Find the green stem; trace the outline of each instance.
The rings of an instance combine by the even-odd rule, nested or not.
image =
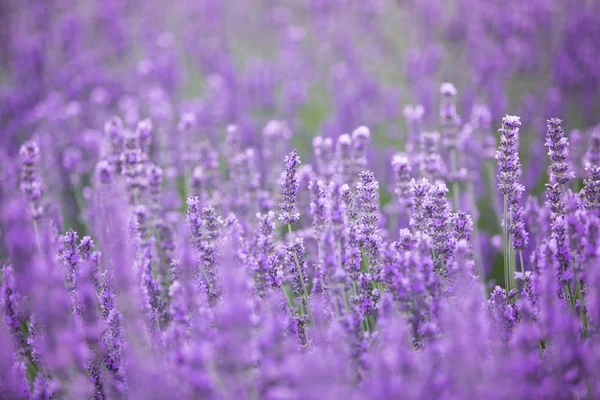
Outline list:
[[[520,266],[520,272],[524,274],[524,266],[523,255],[522,250],[519,250]]]
[[[467,186],[468,195],[472,202],[473,214],[477,217],[473,223],[473,239],[474,255],[476,266],[477,272],[482,280],[485,285],[485,279],[482,266],[482,256],[481,251],[479,230],[478,223],[479,217],[478,217],[477,204],[473,184],[470,180]]]
[[[453,176],[452,179],[452,187],[454,206],[455,210],[458,211],[460,203],[460,187],[459,183],[456,178],[456,167],[457,162],[456,157],[456,149],[452,148],[450,151],[451,171]]]
[[[496,191],[495,185],[494,166],[493,162],[489,161],[485,165],[487,175],[488,193],[491,193],[490,197],[490,201],[492,204],[492,208],[494,211],[494,216],[496,217],[496,221],[499,227],[501,222],[498,215],[499,208],[497,198],[493,195]]]
[[[290,309],[293,310],[294,308],[294,307],[283,285],[282,284],[281,288],[284,295],[286,299],[286,301]]]
[[[503,230],[503,241],[504,263],[504,267],[505,287],[507,294],[507,302],[508,300],[508,295],[510,291],[509,269],[508,260],[508,235],[507,228],[508,200],[506,195],[504,195],[504,199],[503,203],[504,205],[503,220],[502,232]]]
[[[203,265],[201,264],[200,263],[200,268],[204,278],[206,280],[208,288],[209,288],[210,292],[214,293],[212,285],[208,277]]]
[[[508,242],[508,251],[509,259],[508,257],[509,273],[509,278],[510,286],[511,290],[517,288],[515,279],[514,274],[516,270],[515,266],[516,264],[516,259],[513,246],[513,235],[508,231],[508,227],[512,226],[513,222],[512,221],[512,213],[509,213],[509,220],[510,218],[509,224],[507,228]]]

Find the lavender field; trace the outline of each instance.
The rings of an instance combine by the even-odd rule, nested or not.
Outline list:
[[[0,400],[25,399],[184,399],[313,400],[396,399],[600,399],[600,0],[1,0],[0,13]]]

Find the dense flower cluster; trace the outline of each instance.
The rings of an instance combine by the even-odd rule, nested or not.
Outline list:
[[[600,399],[600,127],[584,127],[596,121],[600,80],[598,4],[586,1],[539,0],[530,6],[521,1],[458,0],[442,7],[434,1],[350,0],[235,2],[205,0],[176,2],[108,0],[82,4],[68,1],[8,2],[0,10],[0,70],[0,399],[397,399]],[[394,21],[411,20],[411,43],[403,44],[387,35]],[[470,48],[465,54],[448,51],[458,45]],[[441,75],[455,76],[455,83],[437,81]],[[523,85],[523,77],[538,76],[539,80]]]

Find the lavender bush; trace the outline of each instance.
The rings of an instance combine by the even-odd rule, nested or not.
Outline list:
[[[600,124],[600,35],[599,2],[550,0],[522,1],[457,0],[452,2],[386,0],[186,1],[182,2],[49,0],[0,2],[0,315],[0,399],[598,399],[600,390]]]

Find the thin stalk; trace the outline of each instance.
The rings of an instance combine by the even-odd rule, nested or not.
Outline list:
[[[457,149],[453,148],[450,150],[451,172],[453,176],[452,179],[452,187],[454,207],[457,211],[459,210],[460,194],[460,186],[458,181],[456,178],[456,166],[457,162],[456,157],[456,150]]]
[[[350,305],[347,296],[346,291],[342,285],[341,287],[341,291],[346,310],[349,311],[350,309]]]
[[[570,286],[568,283],[564,283],[563,286],[563,290],[565,294],[567,305],[572,312],[574,312],[575,308],[573,303],[573,299]]]
[[[370,271],[369,270],[369,262],[368,258],[365,254],[363,249],[362,246],[360,250],[361,252],[361,266],[363,266],[363,270],[366,272]]]
[[[200,263],[200,268],[204,278],[207,283],[208,289],[209,287],[210,292],[214,293],[212,285],[210,281],[203,265],[201,264]]]
[[[41,254],[41,247],[39,238],[39,234],[38,225],[36,220],[34,216],[34,207],[32,203],[30,201],[30,210],[32,217],[34,231],[36,244],[38,250]]]
[[[520,266],[520,272],[523,273],[524,273],[524,266],[523,255],[522,250],[519,250]]]
[[[508,300],[508,294],[510,291],[509,270],[508,259],[508,233],[507,228],[508,200],[506,195],[504,195],[504,210],[502,230],[503,232],[503,241],[504,263],[504,271],[505,283],[507,295],[507,302]]]
[[[498,216],[499,214],[499,208],[497,196],[492,195],[496,192],[496,188],[495,181],[496,183],[496,178],[494,174],[494,164],[492,161],[488,161],[485,166],[486,171],[487,175],[488,193],[490,193],[490,201],[492,205],[495,212],[494,213],[498,225],[499,227],[501,222]]]
[[[286,301],[290,309],[293,310],[294,308],[294,307],[283,285],[282,284],[281,288],[284,295],[286,299]]]
[[[515,281],[514,274],[516,270],[515,266],[516,264],[516,259],[513,246],[513,235],[509,232],[507,226],[508,242],[508,253],[509,257],[508,261],[509,265],[509,278],[510,286],[511,290],[518,288]],[[512,226],[513,222],[512,221],[512,212],[509,216],[510,221],[509,222],[509,226]]]
[[[474,255],[477,271],[481,279],[485,284],[485,278],[483,274],[482,256],[481,251],[479,230],[478,225],[478,213],[476,211],[472,214],[477,215],[477,217],[473,223],[473,239]],[[477,207],[474,189],[472,181],[469,180],[467,186],[468,195],[471,199],[473,210],[477,210]]]

